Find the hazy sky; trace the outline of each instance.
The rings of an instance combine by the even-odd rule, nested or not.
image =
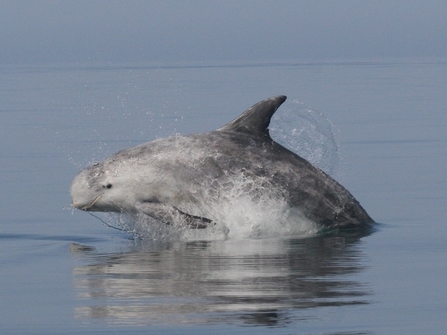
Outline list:
[[[308,1],[226,0],[219,1],[211,0],[195,1],[179,0],[142,1],[88,0],[55,1],[41,0],[29,1],[15,0],[0,0],[0,63],[30,62],[179,61],[275,61],[282,60],[305,61],[376,59],[386,59],[400,57],[426,57],[447,58],[447,1],[373,0]]]

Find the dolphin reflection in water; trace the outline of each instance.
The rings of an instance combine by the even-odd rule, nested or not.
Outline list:
[[[366,230],[361,233],[354,230],[337,232],[328,235],[297,239],[267,239],[239,241],[235,240],[180,243],[164,242],[150,244],[136,241],[135,249],[131,246],[129,251],[106,254],[89,251],[77,251],[77,256],[86,260],[82,266],[73,269],[74,281],[80,305],[76,303],[75,316],[86,319],[103,319],[112,320],[113,324],[180,324],[187,323],[196,324],[224,322],[258,325],[285,325],[308,318],[307,322],[318,319],[322,312],[321,308],[369,304],[371,299],[368,282],[360,281],[361,273],[367,265],[360,244],[361,238],[369,234]]]

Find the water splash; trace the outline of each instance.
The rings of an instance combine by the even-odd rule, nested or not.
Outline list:
[[[319,231],[316,224],[295,213],[289,216],[285,216],[283,220],[274,220],[275,214],[261,217],[257,215],[255,210],[250,210],[244,213],[248,220],[246,221],[232,220],[235,217],[240,220],[239,210],[232,208],[228,213],[225,224],[219,222],[204,229],[196,229],[188,227],[181,222],[177,222],[171,225],[166,224],[144,214],[135,214],[135,215],[112,213],[101,213],[94,216],[104,223],[110,228],[119,229],[131,235],[136,239],[156,241],[214,241],[231,239],[236,240],[253,239],[301,237],[302,238],[315,236]]]
[[[273,117],[269,128],[272,138],[280,144],[304,158],[330,175],[334,176],[339,173],[340,163],[339,145],[336,136],[337,129],[329,119],[324,114],[313,108],[307,106],[297,100],[293,100],[283,104],[278,112]]]
[[[299,211],[290,207],[284,195],[280,193],[276,194],[271,192],[272,187],[259,178],[251,178],[244,173],[232,177],[231,181],[227,180],[225,185],[211,185],[215,180],[208,180],[208,186],[203,186],[201,193],[197,200],[201,203],[182,207],[182,211],[195,215],[214,219],[212,223],[205,229],[195,229],[187,226],[180,215],[169,225],[159,221],[142,213],[136,214],[100,214],[94,216],[110,227],[117,227],[139,239],[150,240],[181,241],[243,239],[281,238],[290,237],[303,237],[314,236],[318,231],[317,225],[303,216]],[[204,208],[207,212],[197,213],[197,208]],[[267,187],[270,191],[266,192]]]

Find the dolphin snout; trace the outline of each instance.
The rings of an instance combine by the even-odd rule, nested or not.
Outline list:
[[[92,201],[86,204],[84,203],[76,203],[74,199],[73,200],[73,206],[78,209],[86,211],[88,211],[99,201],[103,194],[100,194]]]
[[[80,203],[74,203],[73,201],[72,205],[77,209],[86,211],[87,209],[88,211],[88,206]]]

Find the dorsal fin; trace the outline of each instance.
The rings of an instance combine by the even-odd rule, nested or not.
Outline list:
[[[269,137],[268,128],[271,118],[282,103],[286,100],[286,96],[282,95],[260,101],[245,111],[238,117],[217,130],[220,131],[229,131],[246,133],[259,136],[260,135]]]

